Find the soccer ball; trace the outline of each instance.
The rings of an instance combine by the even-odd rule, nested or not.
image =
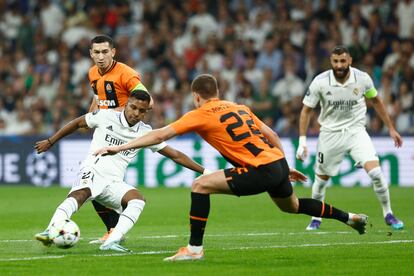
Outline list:
[[[49,237],[57,247],[65,249],[73,247],[79,240],[80,236],[80,230],[77,224],[73,220],[65,219],[67,220],[59,221],[53,223],[49,230]]]

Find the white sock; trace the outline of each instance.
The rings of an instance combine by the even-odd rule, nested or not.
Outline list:
[[[324,201],[326,189],[327,184],[329,180],[324,180],[316,175],[315,174],[315,179],[313,184],[312,187],[312,198],[320,201]],[[312,217],[312,220],[317,220],[321,221],[322,219],[318,217]]]
[[[108,244],[112,242],[119,242],[122,238],[122,236],[126,234],[133,226],[137,221],[146,203],[142,200],[137,199],[129,200],[127,207],[121,214],[118,222],[112,232],[107,239],[104,244]]]
[[[200,254],[202,252],[203,248],[202,244],[201,246],[193,246],[189,244],[188,243],[187,248],[190,252],[197,254]]]
[[[380,167],[377,167],[368,172],[368,174],[372,180],[373,188],[381,205],[384,218],[387,213],[392,213],[391,206],[388,184],[384,176]]]
[[[63,220],[68,219],[70,219],[73,214],[78,210],[78,204],[75,198],[71,197],[68,197],[58,206],[54,214],[51,219],[47,229],[49,229],[54,222]]]

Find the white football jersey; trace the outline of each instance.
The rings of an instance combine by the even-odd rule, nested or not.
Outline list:
[[[319,102],[321,110],[318,120],[321,126],[321,131],[340,131],[346,129],[365,128],[366,122],[366,113],[367,109],[365,99],[365,94],[369,91],[372,96],[377,94],[371,78],[367,73],[350,66],[350,75],[347,81],[343,84],[336,81],[332,70],[325,71],[314,78],[307,91],[303,100],[303,104],[312,108],[315,108]]]
[[[109,109],[100,109],[96,111],[85,115],[86,122],[89,127],[95,129],[89,152],[81,167],[85,167],[86,166],[94,168],[98,173],[116,180],[123,180],[126,169],[128,165],[134,158],[139,150],[135,149],[120,152],[114,155],[100,156],[94,156],[93,153],[97,150],[103,147],[124,144],[138,137],[140,137],[152,130],[151,126],[142,122],[138,122],[135,126],[130,127],[124,115],[124,112],[116,111]],[[164,141],[162,143],[148,147],[154,152],[156,152],[168,145]]]

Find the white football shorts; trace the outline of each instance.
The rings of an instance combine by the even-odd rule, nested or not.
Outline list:
[[[124,195],[129,191],[135,188],[122,181],[118,181],[107,177],[105,177],[96,172],[97,171],[90,167],[84,167],[79,171],[77,179],[73,185],[69,193],[78,190],[85,188],[90,188],[92,195],[88,200],[95,200],[104,206],[112,209],[119,213],[122,213],[122,207],[121,202]]]
[[[318,139],[315,167],[316,174],[323,175],[333,176],[337,175],[342,161],[343,161],[345,154],[349,153],[351,157],[356,163],[360,163],[362,166],[368,161],[379,161],[378,156],[370,138],[365,129],[360,129],[351,131],[347,129],[341,132],[321,132]]]

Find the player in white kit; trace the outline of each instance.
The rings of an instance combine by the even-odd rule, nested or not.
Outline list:
[[[81,167],[78,177],[67,197],[57,208],[48,226],[44,232],[39,233],[34,236],[46,246],[52,243],[47,231],[54,222],[68,219],[88,200],[96,200],[101,204],[118,212],[120,216],[118,223],[106,241],[100,246],[100,250],[113,250],[123,252],[130,251],[119,244],[122,238],[133,226],[136,222],[145,205],[145,199],[138,190],[124,182],[124,178],[127,167],[137,154],[138,150],[127,150],[114,155],[97,157],[92,154],[98,149],[107,146],[124,144],[151,131],[151,127],[141,121],[149,109],[150,97],[146,91],[136,90],[131,93],[123,111],[116,111],[111,109],[103,110],[97,110],[75,119],[47,139],[36,143],[35,147],[38,153],[44,152],[51,148],[55,142],[81,128],[95,128],[89,152]],[[164,142],[150,147],[153,152],[158,152],[184,166],[200,173],[206,173],[203,167],[195,162],[183,153],[170,147]]]
[[[324,72],[315,77],[308,89],[303,100],[303,106],[300,117],[299,136],[299,144],[296,155],[298,159],[303,161],[307,156],[306,135],[309,123],[310,113],[319,103],[321,109],[318,121],[321,126],[317,147],[317,156],[315,172],[315,178],[312,188],[312,198],[324,201],[326,186],[331,176],[337,175],[341,162],[347,152],[357,164],[365,169],[372,181],[373,188],[382,207],[385,223],[396,230],[403,229],[403,222],[395,217],[392,213],[388,184],[382,172],[376,151],[365,128],[367,107],[366,106],[366,99],[371,101],[377,113],[389,129],[389,134],[393,140],[396,147],[401,147],[403,142],[401,137],[394,127],[384,105],[375,88],[372,80],[367,73],[351,67],[352,59],[347,48],[343,46],[336,46],[331,53],[330,58],[332,69]],[[313,217],[306,230],[318,230],[321,223],[321,218]]]

